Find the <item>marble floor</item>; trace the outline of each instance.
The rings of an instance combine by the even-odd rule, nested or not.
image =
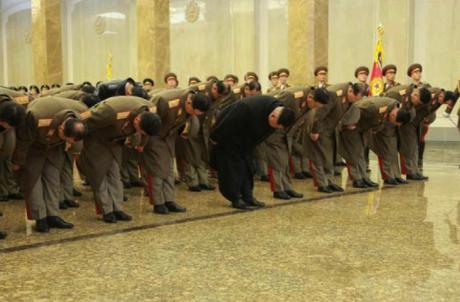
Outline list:
[[[164,216],[153,215],[147,200],[139,189],[127,190],[126,210],[135,217],[132,222],[106,225],[96,217],[89,190],[85,187],[80,209],[63,211],[63,217],[77,226],[71,231],[54,230],[44,235],[32,232],[33,223],[25,219],[23,202],[0,203],[4,216],[0,218],[0,228],[8,232],[8,238],[0,242],[0,301],[307,301],[460,301],[460,143],[428,143],[424,171],[431,179],[427,182],[414,182],[408,185],[369,191],[351,189],[345,172],[336,180],[348,187],[344,194],[325,195],[315,192],[311,180],[294,182],[294,187],[306,194],[304,199],[284,202],[272,200],[267,183],[256,182],[256,196],[269,204],[266,209],[244,212],[232,209],[217,192],[189,193],[182,184],[178,186],[177,200],[188,207],[188,213]],[[371,179],[378,179],[376,164],[373,159]]]

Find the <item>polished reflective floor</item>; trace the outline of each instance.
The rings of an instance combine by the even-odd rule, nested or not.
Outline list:
[[[89,190],[85,187],[80,209],[62,211],[62,216],[77,226],[71,231],[53,230],[46,235],[33,232],[33,222],[26,221],[23,202],[0,203],[4,216],[0,218],[0,229],[6,229],[10,236],[0,243],[0,301],[298,301],[460,301],[460,144],[446,143],[428,143],[424,171],[431,179],[427,182],[413,182],[407,185],[373,191],[351,189],[345,172],[336,181],[348,186],[344,195],[326,195],[315,192],[310,180],[295,182],[295,188],[305,194],[305,199],[283,202],[272,200],[267,183],[256,182],[256,196],[269,205],[266,209],[248,212],[232,210],[218,192],[188,193],[183,185],[178,186],[177,200],[189,208],[187,213],[164,216],[153,215],[147,200],[139,189],[127,190],[126,210],[135,217],[131,223],[104,224],[96,215]],[[377,180],[376,164],[373,160],[371,178]]]

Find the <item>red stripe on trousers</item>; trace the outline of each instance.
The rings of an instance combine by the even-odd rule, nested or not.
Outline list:
[[[385,174],[383,166],[384,158],[382,156],[378,156],[378,162],[382,177],[383,180],[385,180],[389,177]]]
[[[309,165],[310,169],[313,179],[313,183],[315,187],[318,187],[319,185],[319,183],[317,179],[316,171],[313,167],[313,163],[312,160],[309,160]]]
[[[268,175],[269,179],[270,187],[271,192],[274,192],[275,190],[275,183],[273,174],[273,170],[272,166],[268,165]]]
[[[405,157],[401,154],[400,153],[400,158],[401,170],[401,174],[406,175],[407,173],[406,166],[406,162]]]

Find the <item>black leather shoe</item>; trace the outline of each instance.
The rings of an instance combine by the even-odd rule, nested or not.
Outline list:
[[[333,191],[327,186],[321,186],[319,187],[318,188],[318,192],[328,193],[332,193]]]
[[[230,205],[234,208],[244,210],[249,210],[249,208],[248,204],[246,204],[243,200],[239,199],[239,200],[232,202],[232,205]]]
[[[154,205],[153,211],[154,213],[164,215],[169,214],[169,210],[168,209],[164,204],[159,204],[161,205]]]
[[[422,181],[426,180],[429,178],[427,177],[426,177],[420,174],[416,174],[412,175],[408,174],[406,178],[409,180]]]
[[[409,183],[408,181],[398,177],[396,177],[395,180],[400,184],[409,184]]]
[[[74,225],[63,220],[61,217],[57,216],[48,216],[47,219],[48,226],[51,228],[66,229],[70,229],[74,227]]]
[[[130,184],[132,187],[144,187],[144,183],[140,180],[134,180],[136,181],[131,181]]]
[[[366,169],[367,174],[368,172],[369,174],[372,170],[368,167]]]
[[[302,174],[307,178],[312,178],[312,174],[310,172],[306,171],[302,172]]]
[[[68,209],[67,203],[64,201],[60,201],[59,204],[59,209],[63,210]]]
[[[269,181],[269,177],[266,175],[262,175],[264,176],[261,176],[260,180],[263,182],[268,182]]]
[[[278,191],[273,193],[273,197],[276,199],[289,200],[291,198],[288,193],[287,193],[283,191]]]
[[[187,189],[189,189],[189,191],[194,192],[201,192],[201,188],[198,186],[191,186]]]
[[[109,223],[116,223],[117,221],[116,217],[115,216],[114,212],[109,212],[111,213],[107,213],[103,215],[103,218],[104,222]]]
[[[303,198],[304,195],[293,190],[286,190],[285,193],[287,193],[290,197],[297,198]]]
[[[299,172],[300,173],[295,173],[294,178],[297,179],[302,179],[300,180],[306,179],[306,177],[303,173]]]
[[[353,183],[353,187],[356,188],[367,188],[367,186],[363,179],[358,179],[360,180],[354,180]]]
[[[376,183],[367,178],[364,178],[363,180],[364,182],[368,187],[375,188],[379,186],[378,183]]]
[[[165,202],[165,204],[166,208],[167,207],[170,212],[186,212],[186,208],[181,206],[177,203],[173,201],[169,201]]]
[[[113,212],[116,219],[122,221],[131,221],[132,219],[132,217],[126,213],[122,211],[115,211]]]
[[[385,180],[384,179],[384,184],[391,185],[396,185],[400,184],[393,178],[390,178]]]
[[[427,180],[430,178],[427,176],[422,175],[424,174],[418,173],[417,173],[418,177],[422,179],[420,180]]]
[[[80,206],[79,203],[73,200],[64,200],[64,202],[67,206],[69,208],[78,208]]]
[[[7,234],[5,232],[1,231],[0,232],[0,240],[2,240],[6,238],[7,236]]]
[[[344,192],[344,189],[339,186],[336,184],[333,183],[329,185],[328,188],[333,191],[338,192]]]
[[[22,193],[9,193],[7,197],[12,200],[20,200],[24,199],[24,197]]]
[[[212,191],[216,189],[215,186],[208,184],[199,184],[199,188],[202,190]]]
[[[0,202],[5,202],[9,201],[9,199],[7,195],[0,195]]]
[[[76,189],[74,187],[73,189],[73,196],[76,197],[81,197],[82,195],[82,193]]]
[[[245,202],[247,206],[252,207],[260,208],[265,207],[265,203],[257,200],[254,198],[250,201],[243,201]]]
[[[123,197],[123,202],[129,201],[128,200],[128,198],[125,194]]]
[[[128,189],[132,188],[132,185],[128,182],[123,182],[123,187],[124,189]]]
[[[47,218],[41,218],[43,219],[36,220],[36,223],[35,230],[40,233],[48,233],[49,231],[49,226],[47,220]]]

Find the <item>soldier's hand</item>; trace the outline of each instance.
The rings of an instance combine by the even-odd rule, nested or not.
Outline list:
[[[217,145],[217,142],[216,142],[211,139],[208,140],[212,143],[210,144]]]
[[[310,133],[310,136],[311,140],[316,142],[319,138],[319,133]]]
[[[348,125],[345,127],[349,130],[353,130],[356,129],[356,125]]]
[[[21,168],[21,166],[20,165],[12,164],[12,170],[15,172],[19,171]]]
[[[142,152],[144,151],[144,146],[136,146],[135,149],[136,151],[141,153]]]

